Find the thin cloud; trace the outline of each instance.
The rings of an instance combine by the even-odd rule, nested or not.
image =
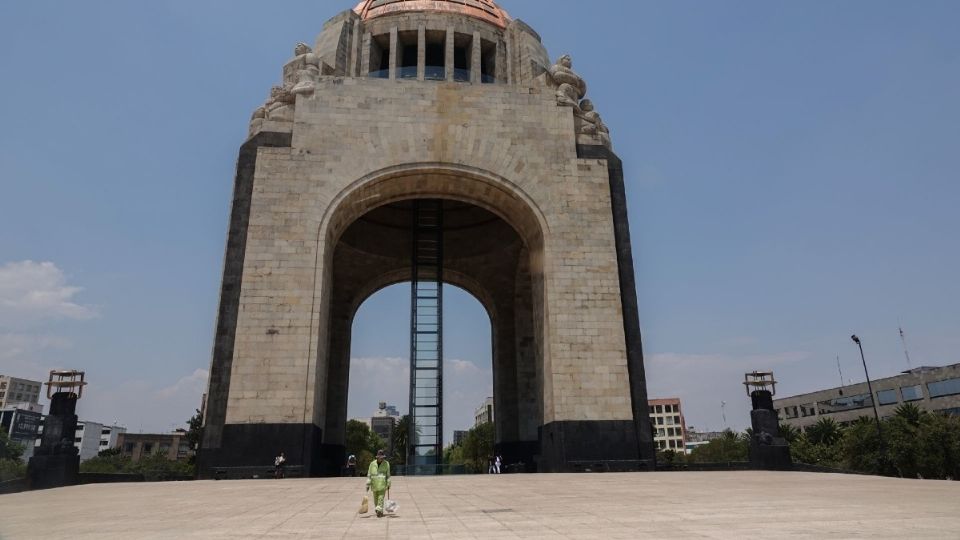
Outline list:
[[[84,289],[80,287],[68,285],[64,272],[51,262],[36,262],[28,260],[19,262],[12,262],[0,267],[0,324],[29,323],[51,319],[90,320],[98,315],[94,307],[77,303],[73,298]]]
[[[197,369],[191,374],[180,379],[173,385],[159,390],[155,393],[162,399],[167,399],[171,397],[185,392],[191,395],[199,395],[203,393],[207,384],[209,373],[206,369]]]

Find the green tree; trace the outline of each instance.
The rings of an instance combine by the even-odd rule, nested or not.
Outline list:
[[[831,418],[823,417],[815,424],[806,430],[806,437],[811,444],[830,446],[839,442],[843,437],[843,430],[839,424]]]
[[[847,468],[855,471],[873,474],[881,474],[883,469],[880,451],[880,439],[875,421],[868,417],[860,417],[849,426],[845,431],[842,443],[842,451]]]
[[[894,417],[900,419],[910,425],[919,427],[924,416],[928,413],[921,409],[916,405],[912,403],[904,403],[895,409]]]
[[[727,429],[721,436],[705,445],[699,446],[694,449],[689,457],[690,462],[704,463],[742,462],[748,460],[749,438],[744,434],[739,434]]]
[[[807,434],[800,433],[790,444],[791,456],[794,462],[833,468],[841,468],[844,462],[842,445],[837,441],[829,445],[812,443]]]
[[[129,472],[133,465],[130,458],[112,450],[106,450],[101,452],[96,457],[80,463],[80,472],[85,473],[117,474],[122,473]]]
[[[22,461],[22,455],[24,451],[24,447],[11,440],[5,431],[0,430],[0,481],[22,478],[26,475],[26,469],[25,465]]]
[[[26,476],[26,466],[21,460],[3,459],[0,462],[0,482],[1,482],[23,478]]]
[[[682,452],[678,452],[674,450],[669,449],[667,450],[657,452],[656,460],[658,464],[672,465],[685,463],[687,460],[686,454]]]
[[[407,457],[411,417],[408,415],[403,415],[394,428],[392,437],[393,439],[393,463],[400,465],[405,465],[407,461]]]
[[[781,422],[779,425],[779,430],[781,435],[788,443],[792,443],[798,439],[801,435],[801,431],[795,427],[789,424]]]
[[[5,431],[0,430],[0,460],[10,460],[19,462],[25,449],[24,446],[17,443],[10,439],[8,435]]]
[[[347,454],[356,456],[357,460],[358,471],[365,473],[378,450],[385,449],[386,444],[375,432],[371,431],[369,427],[366,423],[354,420],[348,420],[346,428],[346,440]]]
[[[203,427],[203,420],[200,409],[197,409],[195,413],[188,421],[188,431],[185,439],[193,453],[189,460],[191,464],[194,464],[196,459],[196,453],[199,448],[200,443],[202,439]]]
[[[98,452],[98,457],[118,456],[122,455],[122,450],[119,448],[111,448],[103,450]]]

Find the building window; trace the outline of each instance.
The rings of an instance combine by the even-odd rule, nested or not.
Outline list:
[[[76,438],[75,439],[75,443],[80,443],[82,442],[82,438],[78,437]]]
[[[896,389],[890,389],[888,390],[882,390],[877,392],[877,397],[879,405],[887,405],[894,404],[898,402]]]
[[[397,79],[416,79],[418,75],[418,35],[417,31],[400,31],[398,35]]]
[[[681,424],[681,420],[680,416],[674,416],[674,422],[676,425],[680,425]]]
[[[659,425],[663,425],[664,423],[664,418],[662,417],[657,417],[656,420],[656,424]]]
[[[663,428],[658,428],[657,432],[657,436],[660,437],[664,437],[666,436],[665,431]]]
[[[445,80],[446,76],[446,33],[441,31],[433,31],[427,30],[425,37],[425,49],[424,53],[425,61],[425,80]]]
[[[143,443],[143,452],[144,454],[148,454],[152,453],[153,447],[153,443]]]
[[[924,398],[921,385],[918,385],[911,386],[901,387],[901,393],[904,401],[906,402],[920,400]]]
[[[825,401],[818,402],[818,405],[820,414],[827,414],[872,407],[873,401],[871,394],[862,394],[859,395],[840,397]]]
[[[458,82],[469,82],[471,75],[471,68],[472,58],[471,51],[472,35],[458,33],[454,35],[454,80]]]
[[[496,43],[481,40],[481,83],[487,84],[496,82],[496,59],[497,47]]]
[[[129,442],[124,444],[124,453],[131,454],[133,453],[135,447],[135,443]]]
[[[926,384],[931,398],[934,398],[960,394],[960,378],[956,378]]]
[[[389,78],[390,54],[390,33],[371,37],[369,56],[369,68],[370,70],[369,77],[374,78]]]
[[[657,405],[656,408],[656,413],[658,414],[662,414],[663,412],[663,406],[661,405]]]

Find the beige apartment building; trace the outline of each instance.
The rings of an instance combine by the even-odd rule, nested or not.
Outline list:
[[[906,371],[896,376],[872,380],[873,392],[872,396],[866,382],[818,391],[774,400],[774,406],[782,422],[800,429],[807,429],[822,418],[831,418],[842,424],[851,422],[862,416],[873,416],[873,407],[875,399],[881,417],[890,417],[901,404],[912,403],[924,410],[945,414],[960,415],[960,363],[941,367],[921,367]]]
[[[671,450],[679,452],[685,452],[686,429],[680,399],[676,398],[654,399],[648,400],[650,415],[656,448],[661,451]]]

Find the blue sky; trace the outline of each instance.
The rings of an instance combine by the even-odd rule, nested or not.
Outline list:
[[[744,428],[749,404],[739,384],[746,370],[774,368],[784,395],[835,384],[837,353],[849,378],[863,380],[850,334],[860,333],[875,377],[907,368],[897,337],[898,318],[906,326],[914,364],[955,364],[960,343],[960,252],[957,248],[960,156],[960,4],[949,1],[772,2],[503,0],[503,7],[538,30],[552,56],[571,53],[624,161],[651,395],[684,399],[688,426],[722,428],[718,403],[726,400],[729,425]],[[264,99],[297,41],[312,42],[325,20],[352,5],[352,1],[292,1],[268,5],[248,0],[36,2],[0,3],[0,372],[38,376],[54,366],[84,367],[93,383],[80,415],[95,421],[120,421],[132,429],[161,430],[182,423],[198,404],[209,360],[234,166],[250,113]],[[388,290],[365,304],[358,321],[354,358],[371,360],[407,357],[405,290]],[[489,378],[489,330],[474,300],[452,293],[447,356]],[[351,416],[366,415],[386,389],[367,389],[369,407],[351,397]],[[468,421],[474,404],[461,405],[447,426]]]

